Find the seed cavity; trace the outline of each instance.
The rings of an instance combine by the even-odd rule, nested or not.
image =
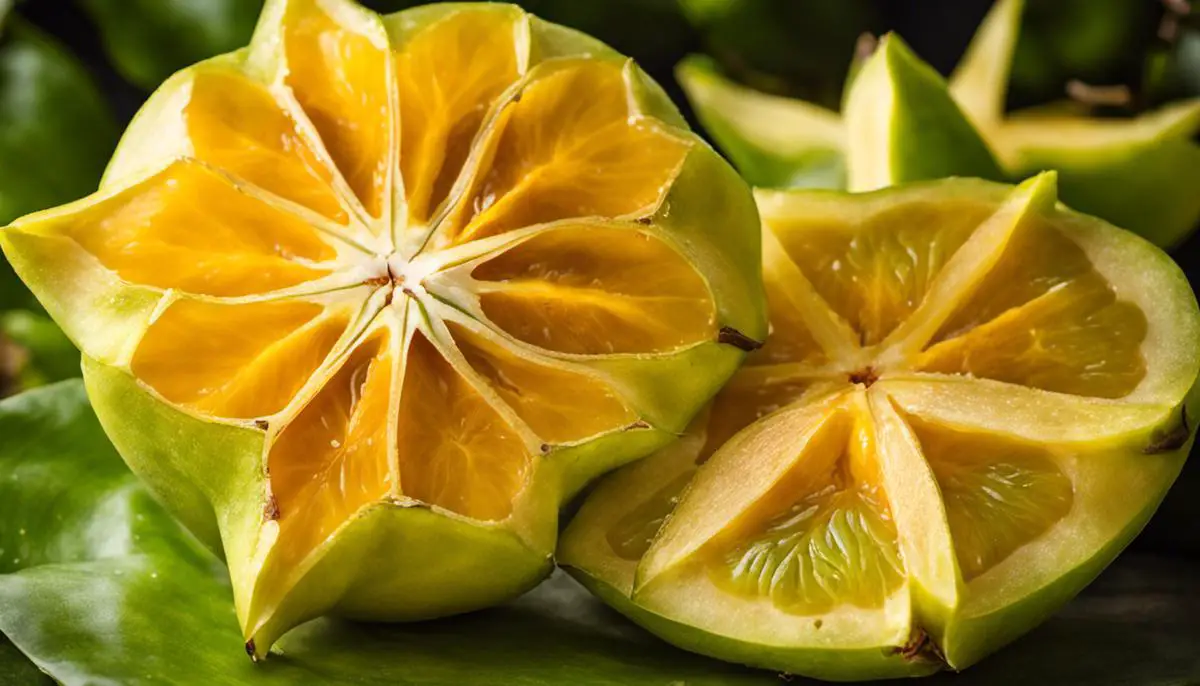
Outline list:
[[[718,343],[731,345],[744,351],[749,352],[756,350],[762,347],[762,342],[757,341],[748,337],[739,331],[731,327],[726,326],[719,329],[717,340]]]
[[[848,375],[849,381],[854,384],[860,384],[867,388],[873,385],[880,378],[874,367],[868,366],[860,370],[853,372]]]

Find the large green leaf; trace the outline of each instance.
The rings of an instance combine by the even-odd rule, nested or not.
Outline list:
[[[263,0],[79,0],[98,26],[105,47],[119,72],[129,81],[148,90],[155,88],[175,71],[212,56],[237,49],[247,44],[263,5]]]
[[[416,684],[611,685],[670,684],[747,686],[779,684],[776,675],[744,669],[686,654],[659,642],[606,608],[561,574],[515,603],[466,616],[414,625],[368,626],[321,619],[288,634],[265,664],[252,664],[243,651],[223,568],[163,512],[125,468],[95,420],[79,382],[69,381],[0,401],[0,629],[40,668],[64,684],[169,684],[216,686],[227,684]],[[962,676],[935,677],[922,683],[959,686],[1007,684],[1019,679],[1058,684],[1128,683],[1143,686],[1194,683],[1200,674],[1199,565],[1146,558],[1127,558],[1044,628]],[[47,683],[28,661],[0,640],[0,684],[19,686]]]

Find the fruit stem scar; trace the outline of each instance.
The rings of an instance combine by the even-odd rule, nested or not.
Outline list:
[[[245,644],[245,649],[247,654],[251,659],[255,663],[259,662],[259,658],[257,654],[255,643],[254,639],[249,639]]]
[[[854,384],[860,384],[867,388],[871,387],[880,378],[874,367],[868,366],[860,370],[853,372],[848,375],[849,381]]]
[[[717,340],[718,343],[731,345],[744,351],[749,352],[756,350],[762,347],[762,343],[750,338],[732,327],[724,326],[719,330]]]

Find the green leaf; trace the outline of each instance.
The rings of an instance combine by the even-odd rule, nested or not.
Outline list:
[[[671,648],[628,623],[560,574],[526,597],[502,607],[456,618],[411,625],[371,626],[319,619],[288,634],[265,664],[252,664],[243,651],[224,569],[149,497],[106,441],[78,381],[69,381],[0,401],[0,628],[33,662],[26,662],[0,640],[0,683],[22,686],[47,683],[33,663],[63,684],[328,684],[441,686],[445,684],[610,685],[768,686],[780,683],[776,675],[723,664]],[[1200,675],[1194,647],[1200,643],[1198,565],[1150,558],[1125,558],[1061,614],[1025,640],[960,676],[933,677],[922,684],[959,686],[1000,685],[1023,679],[1068,686],[1118,682],[1152,686],[1193,683]]]
[[[0,335],[8,338],[11,343],[19,347],[26,358],[19,373],[18,386],[25,389],[80,376],[80,354],[58,326],[46,315],[23,310],[0,312]]]
[[[117,128],[100,93],[84,67],[57,43],[16,17],[4,22],[0,39],[0,225],[6,224],[19,216],[73,200],[94,191],[117,139]],[[38,307],[30,294],[16,278],[7,263],[0,259],[0,311],[17,307]]]
[[[827,188],[844,186],[844,134],[840,119],[835,112],[801,101],[764,94],[736,84],[723,77],[711,59],[700,56],[689,56],[677,66],[676,75],[702,124],[747,181],[755,186],[792,188],[799,187]]]
[[[237,49],[247,45],[264,0],[79,0],[98,26],[103,43],[119,72],[129,81],[148,90],[155,88],[175,71],[212,56]]]
[[[865,63],[851,86],[843,116],[846,129],[848,185],[850,191],[868,191],[906,182],[954,176],[971,176],[1003,181],[1004,176],[983,139],[952,98],[942,77],[913,53],[898,36],[890,34],[882,39],[876,51]]]

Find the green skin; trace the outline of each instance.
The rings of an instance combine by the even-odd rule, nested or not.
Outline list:
[[[713,339],[657,358],[629,356],[585,362],[619,383],[645,424],[614,431],[578,445],[553,446],[535,465],[534,474],[507,520],[482,523],[402,497],[367,506],[343,525],[296,570],[279,568],[270,552],[275,524],[264,512],[268,505],[264,444],[267,433],[252,422],[216,423],[170,406],[126,371],[129,355],[163,296],[160,290],[120,282],[56,229],[73,205],[25,218],[0,231],[0,245],[13,266],[84,355],[84,378],[98,418],[126,461],[179,520],[228,564],[249,653],[260,658],[286,630],[325,613],[374,620],[424,619],[493,605],[527,591],[551,572],[559,507],[595,476],[666,445],[737,368],[745,353],[739,346]],[[690,131],[663,91],[630,63],[625,66],[632,102],[692,145],[653,227],[696,266],[713,292],[718,327],[730,327],[757,341],[767,334],[760,274],[757,214],[749,188],[719,156]],[[99,195],[112,193],[182,152],[157,134],[195,70],[237,68],[260,76],[274,67],[277,24],[289,0],[268,2],[251,48],[207,61],[174,76],[155,93],[129,128],[106,173]],[[602,60],[626,61],[592,38],[530,17],[530,54],[535,62],[587,54]],[[479,5],[453,4],[422,7],[382,19],[347,0],[337,0],[348,14],[393,44],[453,11]],[[515,6],[489,4],[484,11],[523,16]]]
[[[1041,211],[1074,235],[1089,235],[1095,262],[1110,270],[1119,260],[1126,273],[1154,274],[1147,282],[1126,284],[1126,290],[1153,293],[1161,316],[1179,324],[1165,356],[1170,358],[1152,393],[1129,402],[1149,409],[1136,423],[1110,427],[1113,433],[1072,439],[1128,460],[1129,473],[1139,472],[1144,459],[1146,482],[1135,491],[1116,481],[1104,491],[1110,499],[1116,491],[1134,500],[1103,528],[1105,538],[1089,538],[1085,554],[1061,570],[1053,570],[1034,588],[1019,580],[1009,598],[988,595],[989,610],[974,609],[970,587],[954,571],[957,585],[953,602],[925,587],[920,573],[911,573],[909,589],[913,604],[912,629],[926,632],[933,644],[907,656],[892,642],[870,647],[838,648],[838,637],[822,633],[821,648],[758,644],[740,637],[763,629],[739,624],[732,617],[725,626],[715,619],[697,627],[676,619],[687,614],[691,586],[678,586],[688,573],[661,572],[652,585],[669,592],[643,594],[637,580],[646,570],[647,554],[639,561],[623,560],[606,538],[622,516],[693,465],[695,454],[685,447],[627,468],[603,481],[584,504],[563,536],[558,559],[573,576],[620,612],[671,643],[696,652],[744,664],[833,681],[850,681],[925,675],[941,669],[964,670],[1044,622],[1094,580],[1144,528],[1183,467],[1195,438],[1193,424],[1185,418],[1200,416],[1200,388],[1194,340],[1200,332],[1200,312],[1184,276],[1165,254],[1132,235],[1054,204],[1052,177],[1025,184],[1039,184]],[[999,203],[1007,192],[1005,187],[974,180],[947,180],[892,188],[867,195],[854,195],[825,191],[796,191],[791,197],[811,204],[843,202],[849,214],[859,205],[890,198],[897,205],[959,194]],[[678,561],[679,571],[689,567],[686,561]]]
[[[1053,583],[1013,604],[989,615],[962,620],[949,616],[927,618],[930,623],[950,627],[943,635],[950,639],[938,648],[953,658],[948,665],[932,655],[921,655],[910,658],[898,654],[895,646],[859,649],[790,649],[759,645],[714,633],[678,622],[640,606],[620,589],[580,568],[567,564],[562,567],[588,589],[625,616],[667,641],[687,650],[750,666],[811,676],[830,681],[863,681],[928,675],[947,668],[958,670],[965,669],[1017,639],[1058,611],[1096,578],[1138,534],[1149,520],[1166,494],[1165,489],[1156,500],[1151,501],[1119,535],[1084,564],[1066,573]],[[1183,446],[1170,454],[1156,455],[1156,459],[1174,460],[1181,468],[1194,441],[1194,433]]]
[[[1001,181],[1019,181],[1046,169],[1059,171],[1061,198],[1069,206],[1135,232],[1162,247],[1176,246],[1200,224],[1200,146],[1192,140],[1200,130],[1200,99],[1185,101],[1132,120],[1102,120],[1073,116],[1047,117],[1029,110],[1005,119],[1003,106],[1023,5],[1022,0],[998,1],[948,83],[893,36],[885,36],[878,50],[853,72],[842,107],[842,132],[827,124],[839,114],[810,103],[754,93],[722,76],[711,61],[694,55],[681,62],[676,73],[701,122],[752,185],[777,188],[825,187],[867,190],[894,183],[952,176],[975,176]],[[1032,129],[1037,141],[1019,140],[1009,130]],[[1074,133],[1080,124],[1105,128],[1104,134]]]

